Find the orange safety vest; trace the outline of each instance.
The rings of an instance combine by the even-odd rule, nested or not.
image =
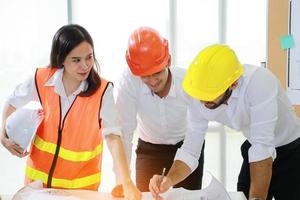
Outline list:
[[[25,185],[35,180],[42,180],[44,187],[50,188],[81,189],[97,190],[100,184],[101,174],[102,148],[103,142],[102,138],[100,114],[102,97],[108,85],[107,80],[101,79],[101,84],[97,91],[92,95],[88,97],[83,97],[77,96],[70,108],[67,112],[65,118],[62,118],[60,96],[54,91],[54,87],[44,85],[52,76],[57,69],[45,68],[40,68],[36,70],[35,81],[39,97],[45,116],[44,120],[38,129],[27,161],[25,183]]]

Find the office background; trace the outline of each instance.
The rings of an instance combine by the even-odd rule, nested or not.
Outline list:
[[[101,66],[101,76],[112,81],[117,85],[119,75],[126,66],[125,52],[129,34],[139,26],[149,26],[155,28],[165,37],[169,39],[171,50],[173,66],[187,68],[190,62],[199,51],[207,45],[219,42],[228,44],[235,50],[242,63],[249,63],[259,65],[266,61],[267,45],[266,39],[267,31],[267,1],[261,0],[167,0],[67,0],[0,0],[0,22],[1,26],[0,33],[0,107],[1,113],[6,98],[13,90],[15,86],[33,73],[36,67],[46,66],[49,62],[49,57],[52,38],[55,32],[63,25],[70,23],[77,23],[85,27],[90,33],[94,39],[96,56]],[[213,124],[208,133],[205,158],[205,168],[221,180],[228,191],[235,191],[237,177],[241,161],[239,146],[244,139],[241,134],[225,128],[226,135],[220,133],[223,127]],[[17,191],[23,184],[25,160],[10,155],[8,151],[0,146],[0,194],[11,194]],[[108,150],[104,149],[104,158],[101,191],[109,191],[114,184],[113,174],[111,170],[111,159]],[[221,153],[223,147],[226,152]],[[130,164],[134,167],[134,162]]]

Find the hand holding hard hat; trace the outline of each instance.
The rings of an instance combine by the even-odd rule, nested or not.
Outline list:
[[[9,116],[6,121],[6,127],[5,127],[8,138],[20,147],[23,151],[24,152],[29,148],[37,130],[44,117],[42,109],[21,108],[19,109],[18,109]]]

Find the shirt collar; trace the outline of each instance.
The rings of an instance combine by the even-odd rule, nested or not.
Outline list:
[[[62,80],[64,69],[62,68],[60,69],[58,69],[53,75],[44,85],[45,86],[50,86],[54,87],[54,91],[61,96],[64,96],[62,95],[66,93],[65,92]],[[82,81],[76,91],[75,91],[70,95],[77,95],[83,91],[87,90],[88,84],[86,80],[84,81]]]
[[[173,70],[172,70],[169,68],[168,69],[170,74],[171,72],[172,77],[171,82],[171,86],[169,92],[166,97],[176,97],[176,84],[174,75]],[[142,93],[146,95],[155,95],[149,88],[146,84],[143,83],[142,86],[143,84],[142,89]]]

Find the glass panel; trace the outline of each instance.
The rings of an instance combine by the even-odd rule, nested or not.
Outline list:
[[[129,36],[133,30],[141,26],[149,26],[154,28],[160,32],[165,37],[166,37],[168,26],[168,0],[153,0],[149,1],[145,0],[125,0],[127,1],[112,0],[108,1],[104,0],[79,0],[74,1],[73,10],[74,17],[73,19],[74,23],[78,23],[85,27],[91,34],[95,43],[95,50],[97,59],[100,61],[101,69],[101,76],[117,84],[117,81],[120,74],[127,65],[125,58],[125,53]]]
[[[6,97],[12,92],[16,85],[27,78],[30,74],[34,74],[36,67],[45,66],[49,64],[51,42],[54,34],[61,26],[67,23],[67,6],[66,1],[56,0],[49,0],[45,1],[35,0],[12,0],[8,1],[4,0],[0,0],[0,22],[1,26],[0,37],[0,58],[1,62],[0,71],[0,78],[1,82],[0,87],[0,103],[1,113]],[[11,155],[1,144],[0,147],[0,175],[1,179],[0,186],[0,194],[10,194],[14,193],[23,186],[24,179],[25,159],[21,159]]]
[[[227,34],[227,42],[236,52],[239,58],[241,63],[245,63],[259,65],[264,61],[266,61],[266,49],[267,41],[266,43],[267,19],[267,2],[263,0],[240,1],[238,0],[228,0],[228,8],[227,15],[228,13]]]
[[[199,51],[208,45],[218,42],[218,0],[190,0],[188,2],[177,0],[177,12],[178,16],[177,31],[177,66],[184,68],[188,68],[189,65]]]

